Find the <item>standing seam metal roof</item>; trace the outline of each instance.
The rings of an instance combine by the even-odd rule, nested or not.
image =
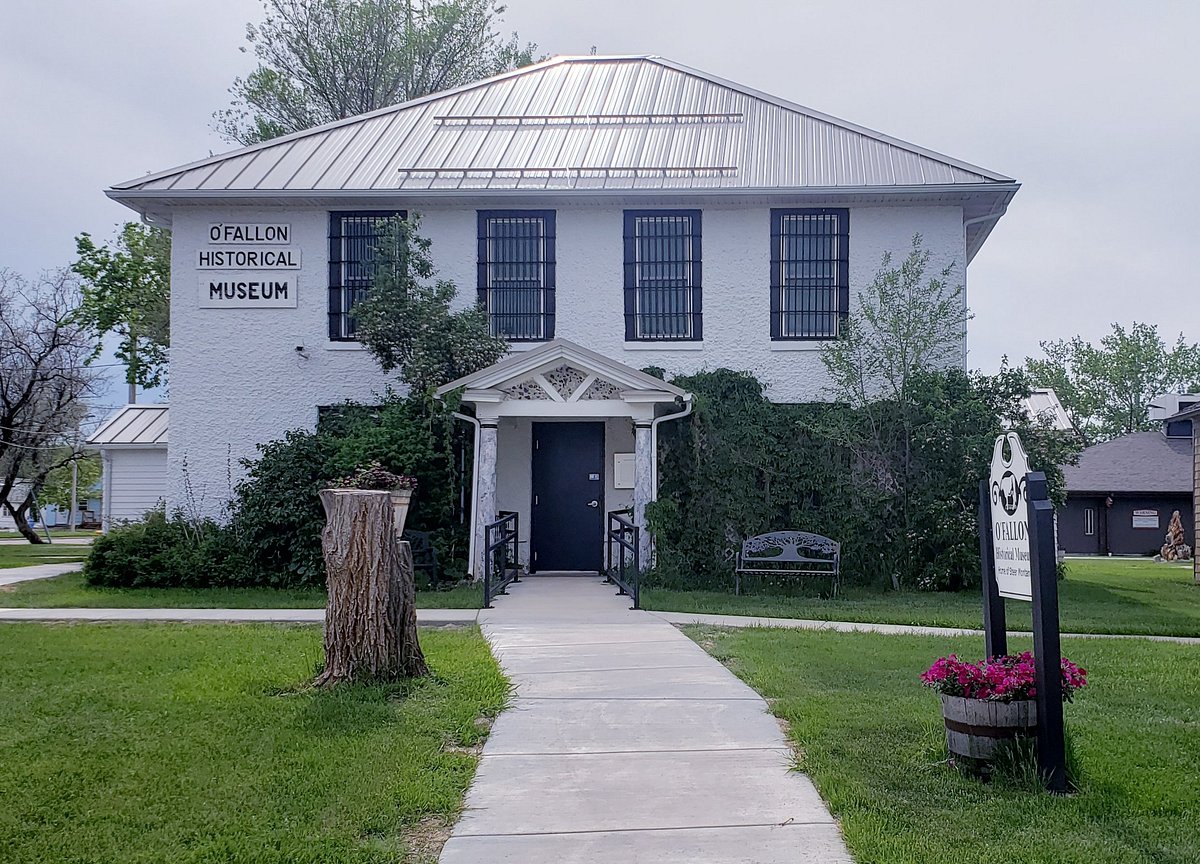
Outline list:
[[[88,439],[87,443],[92,447],[125,446],[166,446],[168,442],[169,411],[167,405],[139,405],[135,404],[123,407],[107,419]]]
[[[719,190],[945,186],[959,184],[1016,186],[1010,178],[657,57],[562,57],[458,88],[113,186],[110,195],[120,201],[124,192],[175,195],[229,192],[333,192],[461,190]]]

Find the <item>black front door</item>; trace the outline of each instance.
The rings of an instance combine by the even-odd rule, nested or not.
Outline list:
[[[531,553],[531,571],[598,571],[602,568],[604,468],[604,425],[596,422],[533,423]]]

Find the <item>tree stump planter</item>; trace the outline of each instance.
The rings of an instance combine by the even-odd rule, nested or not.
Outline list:
[[[980,761],[993,761],[1004,742],[1035,737],[1037,726],[1036,700],[1019,700],[1008,702],[973,699],[942,694],[941,699],[948,748],[952,755]]]
[[[394,489],[389,492],[393,512],[394,530],[398,540],[403,534],[412,495],[412,489]]]
[[[391,681],[422,676],[429,672],[418,641],[415,602],[415,575],[410,544],[400,541],[395,531],[395,518],[390,492],[352,489],[324,489],[319,493],[327,520],[322,536],[328,595],[324,629],[325,666],[315,682],[318,687],[351,681]]]

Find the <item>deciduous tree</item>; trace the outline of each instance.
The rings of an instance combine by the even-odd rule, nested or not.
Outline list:
[[[119,338],[114,355],[125,364],[130,403],[136,402],[136,388],[146,389],[164,384],[167,372],[167,350],[169,346],[170,262],[170,233],[163,229],[130,222],[122,226],[113,245],[97,245],[88,233],[76,237],[78,259],[72,269],[83,278],[82,299],[77,315],[78,322],[99,336],[92,359],[100,355],[103,337],[113,333]]]
[[[85,364],[96,348],[88,329],[79,323],[77,314],[81,300],[76,278],[66,269],[45,273],[32,283],[12,271],[0,269],[0,504],[15,521],[20,532],[32,543],[43,542],[27,525],[36,496],[51,472],[75,458],[67,443],[74,440],[88,409],[83,399],[94,394],[100,371]]]
[[[1044,359],[1026,358],[1026,368],[1036,387],[1052,387],[1076,428],[1090,444],[1137,431],[1147,431],[1154,428],[1148,417],[1148,403],[1157,396],[1175,392],[1194,392],[1200,388],[1200,345],[1187,343],[1181,333],[1170,347],[1154,325],[1134,322],[1129,329],[1114,322],[1111,332],[1095,346],[1077,336],[1071,339],[1041,342]]]
[[[504,8],[490,0],[266,0],[264,22],[247,26],[247,47],[257,58],[258,66],[244,78],[236,78],[230,90],[233,106],[214,114],[215,128],[227,140],[247,145],[442,91],[533,62],[537,45],[521,44],[515,33],[505,37],[498,30]]]

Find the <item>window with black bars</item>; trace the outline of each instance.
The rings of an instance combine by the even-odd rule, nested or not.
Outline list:
[[[624,223],[625,307],[625,338],[629,341],[702,340],[701,270],[701,215],[699,210],[668,210],[664,211],[625,211]]]
[[[555,211],[478,211],[478,300],[488,312],[492,332],[512,342],[553,340],[555,309]]]
[[[404,211],[366,211],[362,212],[334,212],[330,213],[329,250],[329,285],[328,304],[329,338],[333,341],[353,341],[355,337],[355,323],[352,314],[353,305],[369,291],[374,278],[376,247],[389,221],[394,218],[406,218]]]
[[[816,209],[772,209],[772,254],[771,339],[776,340],[816,340],[837,338],[849,306],[848,261],[848,233],[849,213],[847,209],[820,208]]]

